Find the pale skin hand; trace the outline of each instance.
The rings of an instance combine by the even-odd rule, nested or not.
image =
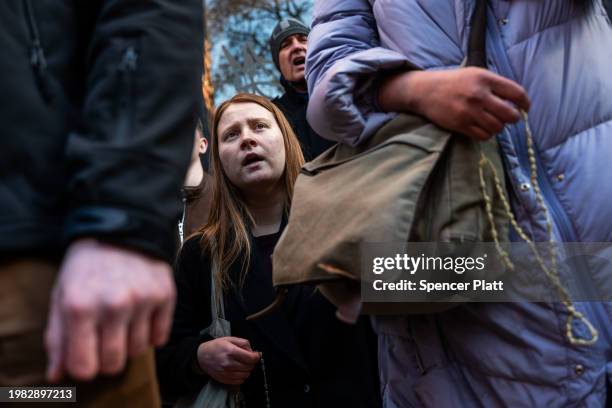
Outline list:
[[[88,381],[100,374],[111,375],[118,374],[124,367],[128,358],[140,355],[151,346],[159,346],[166,342],[171,323],[175,298],[175,290],[170,266],[165,262],[147,257],[141,253],[99,242],[93,239],[80,239],[71,244],[66,254],[53,292],[48,323],[45,335],[45,344],[48,356],[47,379],[51,382],[59,382],[66,373],[76,380]]]
[[[420,114],[428,118],[434,123],[449,130],[460,133],[478,140],[485,140],[501,132],[505,124],[517,122],[520,118],[518,108],[528,111],[530,107],[530,101],[524,89],[516,83],[508,79],[481,68],[470,67],[443,71],[411,71],[397,74],[383,81],[379,90],[379,105],[385,111],[403,112]]]
[[[261,356],[259,352],[252,351],[248,340],[240,338],[227,336],[205,342],[198,347],[197,354],[198,363],[201,369],[209,376],[220,383],[228,385],[241,385],[248,377],[255,366],[259,361]]]

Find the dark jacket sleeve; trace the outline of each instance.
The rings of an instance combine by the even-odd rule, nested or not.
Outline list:
[[[162,394],[165,400],[172,400],[197,391],[209,380],[205,374],[196,374],[193,369],[197,359],[197,350],[200,344],[213,338],[199,333],[211,323],[210,296],[210,269],[206,257],[202,257],[199,242],[199,235],[186,241],[182,248],[175,266],[175,278],[177,289],[177,299],[171,333],[168,343],[156,352],[157,373]]]
[[[64,232],[68,242],[82,236],[91,236],[116,244],[133,248],[170,262],[174,258],[173,227],[178,218],[180,197],[179,192],[189,160],[201,87],[203,33],[201,0],[154,0],[148,1],[126,0],[101,1],[88,45],[86,89],[79,117],[79,129],[68,135],[66,152],[68,180],[66,195],[70,208]]]

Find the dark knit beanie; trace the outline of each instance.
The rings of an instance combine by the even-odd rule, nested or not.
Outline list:
[[[279,54],[281,45],[284,40],[294,34],[302,34],[308,36],[310,29],[302,22],[294,18],[288,18],[278,22],[273,31],[270,37],[269,42],[271,52],[274,63],[277,68],[280,69],[279,64]]]

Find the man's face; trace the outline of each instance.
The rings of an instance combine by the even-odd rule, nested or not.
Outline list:
[[[281,44],[279,55],[279,65],[282,76],[289,82],[300,82],[304,81],[305,71],[305,60],[307,48],[307,36],[300,34],[295,34],[286,38]]]

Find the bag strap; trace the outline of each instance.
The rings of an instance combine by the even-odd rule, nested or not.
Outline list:
[[[220,318],[221,319],[225,319],[224,301],[222,287],[217,293],[216,286],[216,277],[220,272],[214,255],[216,248],[215,242],[211,242],[211,297],[211,314],[213,320]]]
[[[471,23],[471,29],[468,41],[468,53],[466,63],[467,66],[472,66],[484,68],[487,68],[486,57],[486,20],[487,7],[486,0],[476,0],[476,4],[473,13]]]

